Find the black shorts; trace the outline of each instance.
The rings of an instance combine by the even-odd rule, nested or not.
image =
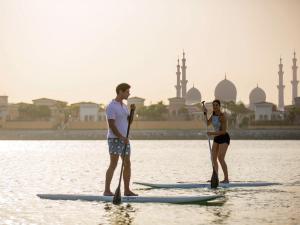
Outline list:
[[[229,146],[230,142],[230,137],[228,133],[225,133],[227,134],[215,136],[214,138],[214,142],[216,142],[218,144],[222,144],[227,143]]]

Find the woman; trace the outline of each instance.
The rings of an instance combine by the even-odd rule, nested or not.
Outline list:
[[[218,171],[218,164],[217,159],[220,163],[224,174],[224,180],[220,182],[223,183],[229,183],[228,171],[226,162],[225,161],[225,157],[228,147],[230,143],[230,137],[228,133],[227,132],[227,123],[225,114],[220,111],[221,104],[219,100],[214,100],[213,103],[213,113],[211,116],[207,121],[208,125],[212,124],[214,128],[215,132],[207,132],[207,135],[212,136],[214,136],[214,139],[212,149],[212,158],[214,167],[217,173]],[[204,112],[207,112],[207,110],[204,106]]]

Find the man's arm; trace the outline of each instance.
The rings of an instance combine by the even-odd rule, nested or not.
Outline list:
[[[111,129],[115,136],[122,140],[126,143],[128,143],[128,139],[127,138],[122,136],[122,135],[119,131],[115,125],[115,120],[113,119],[108,119],[109,128]]]
[[[115,120],[113,119],[108,119],[109,128],[111,129],[115,136],[119,138],[123,137],[115,125]]]

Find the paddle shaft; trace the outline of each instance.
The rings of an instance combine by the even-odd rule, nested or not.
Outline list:
[[[125,145],[122,152],[121,156],[123,157],[122,161],[120,174],[118,186],[115,192],[114,198],[113,199],[113,203],[115,204],[119,204],[121,201],[121,195],[120,190],[122,177],[124,165],[124,159],[127,147],[127,144],[125,144]],[[134,109],[131,104],[131,108],[129,118],[127,130],[126,137],[127,140],[129,136],[130,127],[133,117],[134,113]]]
[[[210,151],[211,160],[212,164],[213,171],[211,181],[211,188],[217,188],[219,184],[219,180],[217,170],[216,171],[215,166],[213,162],[212,150],[210,141],[210,137],[207,133],[208,140]],[[208,121],[207,112],[204,112],[205,117],[206,121],[206,129],[208,133]],[[202,102],[203,108],[205,108],[204,101]]]
[[[210,153],[212,165],[213,170],[215,170],[214,167],[212,155],[212,151],[210,139],[210,136],[207,134],[208,141],[209,145]],[[206,123],[206,130],[208,133],[208,121],[207,112],[204,112],[205,117],[206,121],[205,125]],[[203,105],[204,108],[204,102],[202,103]]]
[[[121,183],[121,181],[124,165],[124,160],[122,160],[121,169],[119,181],[118,187],[120,187]],[[126,143],[123,149],[121,156],[122,155],[123,158],[125,155],[125,153],[127,148],[127,144]],[[128,125],[126,137],[128,140],[130,127],[130,122],[129,121]]]

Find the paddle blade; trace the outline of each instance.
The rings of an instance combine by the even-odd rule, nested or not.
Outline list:
[[[219,185],[219,180],[218,175],[215,171],[214,169],[212,174],[211,181],[211,188],[217,188]]]
[[[120,188],[118,187],[115,192],[113,199],[113,204],[118,205],[121,203],[121,195]]]

